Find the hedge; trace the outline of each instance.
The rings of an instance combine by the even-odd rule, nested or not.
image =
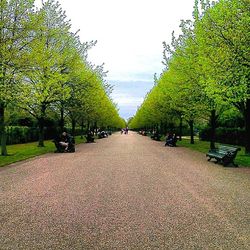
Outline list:
[[[240,128],[230,128],[220,127],[216,129],[216,139],[215,137],[216,142],[227,144],[237,145],[244,146],[245,144],[245,130]],[[211,140],[210,139],[210,128],[205,128],[201,130],[199,134],[200,140],[207,141]]]
[[[39,136],[38,133],[38,128],[34,127],[18,126],[10,126],[6,128],[7,136],[7,145],[11,145],[16,144],[25,143],[38,141]],[[58,129],[54,127],[45,127],[44,134],[44,139],[47,140],[53,139],[58,133]],[[80,128],[76,128],[75,133],[75,135],[79,135],[82,133],[81,132]],[[69,129],[67,129],[67,131],[72,131]]]

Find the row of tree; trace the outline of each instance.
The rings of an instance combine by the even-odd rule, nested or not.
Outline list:
[[[62,130],[65,125],[65,114],[71,120],[73,131],[77,124],[85,124],[105,127],[110,126],[119,128],[125,126],[124,121],[119,117],[117,108],[110,97],[112,87],[108,84],[104,78],[106,74],[103,65],[96,66],[87,61],[88,50],[96,44],[96,40],[82,43],[77,33],[71,32],[71,25],[65,14],[62,10],[59,3],[52,0],[49,0],[43,3],[41,8],[35,8],[34,4],[34,0],[0,0],[0,121],[1,155],[7,155],[6,144],[6,124],[7,122],[6,113],[9,109],[13,110],[22,109],[35,118],[39,127],[39,146],[44,146],[44,123],[48,113],[52,112],[58,116],[59,123]]]
[[[155,76],[155,85],[146,97],[143,103],[130,123],[130,127],[135,128],[166,126],[170,123],[179,123],[181,132],[182,121],[186,121],[190,127],[191,135],[191,143],[194,143],[193,136],[194,125],[205,120],[209,121],[211,148],[215,148],[215,134],[218,121],[221,115],[229,111],[233,114],[239,113],[245,120],[246,153],[250,153],[250,66],[250,2],[247,0],[220,0],[212,3],[208,0],[195,0],[195,4],[193,14],[193,21],[182,21],[180,26],[182,30],[181,35],[176,38],[173,32],[171,44],[163,43],[164,49],[164,61],[165,68],[158,80]]]

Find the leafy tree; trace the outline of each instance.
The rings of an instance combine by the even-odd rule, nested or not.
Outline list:
[[[203,70],[205,91],[217,104],[231,104],[238,108],[245,118],[246,136],[246,153],[250,153],[250,89],[249,85],[250,67],[250,29],[249,25],[250,19],[250,6],[249,1],[243,0],[222,0],[213,5],[200,1],[202,11],[199,15],[199,20],[196,24],[195,31],[199,48],[199,55]]]
[[[69,57],[69,53],[73,51],[67,48],[67,42],[70,37],[69,35],[70,25],[59,4],[52,1],[48,1],[43,4],[41,9],[36,13],[38,24],[33,30],[35,38],[29,45],[29,60],[31,69],[22,78],[22,84],[23,96],[21,106],[37,119],[39,127],[39,146],[44,146],[44,123],[46,116],[46,112],[49,106],[59,100],[61,97],[68,98],[70,89],[62,83],[66,83],[69,76],[62,71],[65,69],[65,62]]]
[[[32,41],[31,28],[33,24],[31,16],[33,15],[33,0],[14,0],[10,1],[4,0],[0,0],[0,128],[1,150],[1,155],[7,155],[5,125],[5,112],[6,108],[9,104],[14,102],[20,91],[17,84],[16,74],[25,70],[26,64],[24,57],[28,44]]]
[[[168,120],[175,121],[176,117],[182,118],[186,118],[191,130],[191,143],[193,143],[193,126],[195,119],[204,116],[209,116],[211,148],[215,148],[215,130],[218,124],[219,119],[219,115],[223,114],[225,109],[231,109],[234,104],[245,118],[246,135],[247,139],[246,152],[249,152],[250,134],[249,72],[249,38],[250,28],[249,23],[250,19],[249,14],[249,1],[243,0],[223,0],[211,3],[207,0],[196,0],[193,15],[195,21],[182,21],[180,26],[182,30],[182,34],[176,39],[173,32],[172,41],[170,45],[164,44],[164,56],[163,56],[165,68],[152,90],[148,95],[131,122],[132,126],[144,126],[150,124],[166,122]]]

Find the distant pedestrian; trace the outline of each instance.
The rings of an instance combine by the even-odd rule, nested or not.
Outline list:
[[[128,127],[126,127],[125,132],[125,134],[128,134]]]

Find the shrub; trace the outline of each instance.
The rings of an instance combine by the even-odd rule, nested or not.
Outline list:
[[[34,127],[20,126],[10,126],[8,127],[7,128],[7,145],[19,144],[22,143],[33,142],[38,141],[39,135],[38,128]],[[44,135],[44,139],[47,140],[53,139],[59,132],[58,128],[54,127],[45,127]],[[81,133],[81,129],[77,127],[75,131],[75,136],[80,135]],[[67,131],[71,132],[71,129],[67,129]]]
[[[232,128],[220,127],[216,129],[216,139],[215,137],[216,142],[222,143],[235,145],[239,145],[244,146],[245,144],[245,131],[244,129],[236,128]],[[205,128],[201,130],[199,134],[200,139],[204,141],[209,141],[210,139],[210,128]]]

